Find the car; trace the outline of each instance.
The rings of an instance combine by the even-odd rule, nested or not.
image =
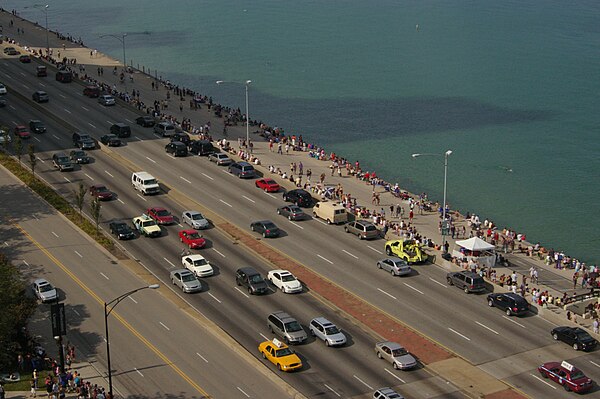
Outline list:
[[[203,156],[207,156],[217,151],[209,140],[195,140],[190,142],[188,146],[189,148],[189,152],[196,155]]]
[[[464,271],[453,272],[449,272],[446,277],[448,285],[453,285],[460,289],[464,290],[465,293],[479,293],[484,292],[487,290],[484,279],[478,274],[474,272],[468,271],[462,270]]]
[[[219,152],[215,152],[208,155],[208,160],[211,162],[215,162],[217,165],[224,166],[230,165],[233,162],[231,158],[230,159],[226,153]]]
[[[197,254],[187,255],[182,257],[182,263],[184,267],[192,272],[197,277],[206,277],[214,275],[214,270],[208,261],[201,255]]]
[[[55,80],[64,83],[68,83],[72,82],[73,78],[73,74],[70,71],[66,70],[58,70],[55,75]]]
[[[185,224],[187,224],[195,229],[207,229],[210,225],[209,221],[203,216],[200,212],[192,210],[187,210],[182,213],[182,219]]]
[[[0,129],[0,144],[4,145],[6,143],[11,143],[12,141],[12,139],[10,135],[7,131]]]
[[[162,136],[163,137],[168,137],[174,134],[176,130],[175,126],[172,123],[168,122],[160,122],[156,124],[155,124],[153,128],[154,132]]]
[[[90,163],[90,159],[88,155],[82,150],[71,150],[69,154],[71,161],[77,164],[88,164]]]
[[[314,200],[310,194],[306,190],[302,189],[294,189],[283,193],[283,200],[287,202],[291,202],[298,206],[303,207],[310,207],[314,204]]]
[[[206,244],[206,240],[195,230],[183,230],[178,233],[181,242],[183,243],[191,249],[199,249],[203,248]]]
[[[268,220],[264,220],[262,221],[258,221],[252,222],[250,226],[251,230],[260,233],[265,238],[272,238],[276,237],[280,235],[280,231],[278,227],[272,222]]]
[[[97,98],[101,95],[101,90],[99,86],[95,85],[88,85],[84,87],[83,91],[83,95],[90,98]]]
[[[516,315],[521,315],[527,313],[529,310],[529,304],[526,299],[519,295],[510,292],[508,293],[493,293],[489,294],[487,298],[488,302],[488,306],[493,307],[498,307],[506,312],[507,316]]]
[[[19,57],[19,61],[22,63],[31,63],[31,57],[29,55],[25,54],[26,55],[22,55]]]
[[[162,230],[160,226],[156,222],[156,221],[145,214],[140,215],[142,216],[134,217],[132,220],[134,227],[138,230],[141,235],[148,237],[158,237],[162,235]]]
[[[101,184],[97,184],[90,186],[89,191],[91,196],[100,200],[110,200],[113,198],[113,194],[105,185]]]
[[[31,136],[29,130],[26,126],[22,125],[17,125],[16,127],[15,125],[14,132],[15,136],[19,137],[22,139],[29,139]]]
[[[377,267],[386,271],[390,272],[392,276],[403,276],[411,274],[412,270],[409,264],[405,261],[397,257],[388,257],[377,262]]]
[[[563,386],[566,391],[573,391],[577,393],[584,393],[590,391],[594,384],[593,380],[589,378],[579,369],[565,361],[561,362],[561,363],[554,361],[544,363],[538,367],[538,371],[543,378],[547,378]]]
[[[47,75],[47,68],[46,66],[38,65],[40,66],[36,66],[36,76],[39,77],[46,77]]]
[[[58,301],[59,298],[57,290],[45,279],[37,279],[32,283],[32,288],[36,297],[43,303]]]
[[[187,150],[187,146],[191,143],[191,139],[189,135],[187,133],[183,132],[177,132],[171,136],[170,139],[171,142],[177,142],[175,141],[181,142],[185,144]]]
[[[40,134],[46,132],[46,128],[44,124],[39,120],[30,120],[29,123],[29,129],[34,133]]]
[[[105,94],[103,95],[98,96],[98,102],[103,105],[106,106],[113,106],[116,104],[116,100],[115,99],[112,95]]]
[[[135,234],[128,224],[122,221],[114,221],[109,224],[110,232],[116,236],[120,240],[126,240],[135,238]]]
[[[279,310],[270,314],[267,318],[267,326],[271,332],[283,338],[286,344],[295,343],[299,344],[305,342],[308,337],[306,332],[300,323],[293,317],[283,311]]]
[[[139,117],[135,120],[137,124],[143,127],[153,127],[155,124],[155,120],[152,116],[146,115]]]
[[[106,134],[102,136],[101,135],[100,141],[101,143],[110,147],[112,146],[115,147],[121,146],[122,142],[121,141],[116,135],[112,134]]]
[[[391,363],[394,369],[404,370],[413,368],[417,366],[417,361],[405,348],[396,342],[386,341],[382,342],[375,343],[375,353],[379,359],[383,359]]]
[[[173,215],[166,209],[162,207],[152,207],[147,209],[146,214],[153,219],[160,225],[169,225],[175,223]]]
[[[94,139],[92,139],[90,135],[85,133],[79,132],[75,132],[72,136],[73,144],[77,147],[81,149],[95,149],[96,147],[96,143]]]
[[[347,223],[344,227],[345,233],[350,233],[356,235],[360,239],[374,239],[380,237],[380,232],[377,228],[372,222],[365,220],[355,220]]]
[[[270,178],[262,178],[255,181],[255,186],[265,191],[266,192],[276,192],[280,190],[280,185],[274,180]]]
[[[65,171],[72,171],[73,169],[73,164],[72,164],[70,159],[66,154],[62,152],[58,152],[58,153],[53,154],[53,164],[55,168],[60,169],[58,170],[62,172]]]
[[[4,53],[8,55],[18,55],[21,53],[13,47],[7,47],[4,49]]]
[[[0,95],[3,95],[7,94],[7,90],[5,85],[1,83],[0,84]]]
[[[7,103],[8,102],[4,99],[0,99],[0,108],[2,108],[6,107]]]
[[[190,293],[202,291],[202,284],[193,273],[185,269],[178,269],[170,272],[170,276],[172,283],[182,289],[183,293]]]
[[[406,261],[410,264],[415,263],[423,263],[428,260],[428,255],[424,252],[420,245],[414,240],[407,239],[409,240],[391,240],[386,242],[385,247],[386,254],[389,256],[396,256]]]
[[[286,217],[290,220],[295,221],[305,219],[307,215],[304,212],[301,208],[295,205],[285,205],[277,208],[277,212],[278,214]]]
[[[171,154],[175,157],[184,157],[188,155],[188,150],[187,146],[183,143],[178,141],[172,141],[165,146],[165,149],[166,153]]]
[[[300,359],[289,347],[289,346],[275,338],[271,341],[264,341],[259,344],[258,349],[264,359],[268,360],[276,366],[278,370],[288,372],[298,370],[302,368],[302,363]]]
[[[554,339],[562,341],[573,347],[574,350],[592,351],[598,343],[586,330],[578,327],[560,326],[552,329],[551,334]]]
[[[253,166],[247,162],[235,162],[229,165],[228,168],[229,173],[240,178],[253,178],[256,176],[256,172]]]
[[[301,283],[298,280],[292,273],[286,270],[281,270],[272,270],[267,273],[267,279],[274,285],[284,293],[295,293],[302,292],[303,288]]]
[[[388,387],[383,387],[378,389],[373,393],[372,399],[404,399],[404,397],[392,389]]]
[[[124,123],[118,122],[119,123],[114,123],[110,128],[110,133],[115,134],[117,137],[122,138],[126,138],[131,136],[131,130],[130,126]]]
[[[268,288],[267,284],[259,272],[252,267],[241,267],[236,272],[236,286],[245,286],[247,289],[249,294],[263,294],[267,292]]]
[[[346,337],[340,329],[334,324],[325,318],[323,317],[318,317],[311,320],[309,324],[309,330],[312,336],[322,340],[326,346],[340,346],[344,345],[347,341]]]
[[[39,91],[35,91],[32,95],[32,98],[35,102],[40,103],[48,102],[49,101],[49,97],[47,93],[45,91],[37,90]]]

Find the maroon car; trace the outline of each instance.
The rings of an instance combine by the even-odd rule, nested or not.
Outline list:
[[[167,225],[175,223],[173,215],[166,209],[161,207],[153,207],[146,210],[146,214],[153,219],[160,225]]]
[[[589,391],[594,385],[593,380],[589,378],[579,369],[565,361],[561,363],[557,362],[548,362],[543,364],[538,367],[538,371],[542,377],[551,379],[553,381],[563,386],[566,391],[573,391],[579,393],[583,393]]]
[[[30,134],[29,130],[26,126],[22,125],[17,125],[14,129],[14,134],[22,139],[29,139],[31,135]]]
[[[91,196],[99,199],[100,200],[109,200],[113,198],[113,193],[105,186],[101,184],[96,184],[98,185],[92,185],[89,190]]]

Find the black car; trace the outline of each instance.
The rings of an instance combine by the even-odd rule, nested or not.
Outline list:
[[[271,238],[279,236],[280,232],[279,228],[271,221],[267,220],[252,222],[250,226],[251,230],[260,233],[265,238]]]
[[[131,229],[129,225],[122,221],[114,221],[109,224],[110,232],[115,235],[118,239],[123,240],[131,239],[135,238],[135,232]]]
[[[278,214],[286,217],[290,220],[300,220],[306,218],[307,216],[302,209],[295,205],[285,205],[277,208],[277,212]]]
[[[144,127],[152,127],[156,124],[155,120],[152,116],[146,115],[145,116],[141,116],[137,118],[136,119],[136,123],[141,126]]]
[[[467,271],[461,271],[457,272],[451,272],[447,274],[447,281],[449,285],[453,285],[461,289],[466,293],[470,293],[477,292],[475,293],[485,292],[486,288],[485,283],[482,277],[478,274],[473,272]]]
[[[303,207],[311,207],[314,203],[312,196],[306,190],[302,189],[296,189],[285,192],[282,196],[285,202],[291,202],[298,206]]]
[[[555,340],[560,340],[572,346],[574,350],[578,350],[591,351],[597,344],[597,340],[592,337],[589,333],[581,328],[577,327],[562,326],[554,328],[551,332],[551,334]]]
[[[521,315],[527,313],[529,310],[529,304],[526,299],[521,296],[517,294],[511,293],[493,293],[488,295],[487,299],[489,307],[497,307],[505,311],[508,316],[515,315]]]
[[[121,141],[116,135],[112,134],[105,134],[107,135],[103,135],[100,139],[101,143],[102,143],[108,146],[121,146],[122,142]]]
[[[266,282],[263,278],[258,271],[251,267],[244,267],[236,270],[236,284],[239,286],[245,286],[250,294],[263,294],[268,291],[268,287]]]
[[[79,164],[88,164],[90,163],[90,159],[87,155],[83,150],[72,150],[69,156],[72,162]]]
[[[190,142],[189,147],[189,151],[190,153],[202,156],[207,156],[217,151],[215,149],[210,141],[206,140],[195,140]]]
[[[37,120],[30,120],[29,123],[29,127],[31,132],[36,133],[44,133],[46,132],[46,128],[44,124],[41,121]]]
[[[165,150],[166,152],[171,154],[175,157],[183,157],[187,156],[188,152],[187,146],[183,143],[178,141],[174,141],[169,143],[165,146]]]
[[[127,124],[123,123],[116,123],[112,125],[110,129],[110,133],[115,135],[120,138],[124,138],[132,136],[131,135],[131,129]]]
[[[96,147],[96,142],[91,137],[89,134],[87,134],[79,132],[75,132],[72,136],[73,144],[79,148],[82,149],[95,149]]]
[[[190,145],[191,141],[190,137],[187,133],[183,132],[177,132],[170,137],[170,141],[174,142],[176,141],[184,143],[186,146]]]

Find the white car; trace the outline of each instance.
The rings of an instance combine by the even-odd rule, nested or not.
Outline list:
[[[303,289],[302,285],[293,274],[286,270],[273,270],[268,272],[267,279],[284,293],[294,293],[301,292]]]
[[[58,300],[58,295],[57,291],[47,280],[43,279],[36,279],[33,283],[32,288],[37,298],[41,300],[42,303],[50,302]]]
[[[198,277],[205,277],[213,275],[214,271],[212,267],[208,261],[201,255],[197,254],[182,256],[182,263],[185,268],[189,270],[193,273]]]
[[[0,95],[7,94],[7,90],[5,86],[5,85],[0,83]]]
[[[191,210],[187,210],[182,213],[182,220],[193,228],[196,229],[207,229],[210,225],[209,221],[203,216],[200,212]]]

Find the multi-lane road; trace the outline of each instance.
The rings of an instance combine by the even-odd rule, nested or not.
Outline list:
[[[554,387],[538,379],[534,369],[540,362],[566,358],[582,368],[593,378],[600,379],[600,368],[594,354],[583,355],[553,341],[549,333],[552,323],[540,317],[509,318],[496,309],[489,309],[483,296],[468,295],[445,284],[445,271],[433,266],[417,267],[414,274],[405,278],[393,278],[375,268],[375,261],[383,256],[383,241],[361,242],[343,232],[340,227],[327,226],[317,220],[292,223],[276,215],[275,209],[282,203],[280,194],[269,194],[256,189],[252,181],[239,181],[217,166],[200,157],[174,158],[164,152],[165,140],[131,122],[139,115],[129,107],[102,107],[96,100],[82,97],[80,84],[60,84],[51,78],[41,79],[34,76],[34,65],[23,65],[14,60],[2,59],[0,79],[27,98],[37,89],[47,90],[51,98],[48,104],[35,105],[12,94],[7,108],[0,113],[0,120],[6,125],[24,124],[30,119],[42,119],[48,126],[47,134],[32,136],[40,161],[37,168],[41,176],[68,198],[80,181],[86,185],[103,183],[118,194],[118,199],[104,204],[101,219],[103,228],[113,219],[130,219],[152,205],[165,206],[178,216],[184,209],[168,195],[141,197],[129,184],[132,168],[149,171],[168,187],[181,193],[198,203],[198,209],[207,209],[245,230],[253,220],[272,219],[285,231],[284,235],[267,243],[398,319],[412,326],[481,368],[534,396],[561,396]],[[235,286],[233,273],[240,266],[251,265],[265,273],[271,267],[215,228],[204,232],[211,245],[201,252],[218,268],[219,274],[204,281],[208,288],[201,294],[189,296],[188,300],[228,333],[251,353],[256,354],[256,344],[267,336],[266,317],[272,310],[283,309],[294,315],[305,325],[313,316],[324,315],[340,325],[351,336],[351,346],[325,350],[319,341],[300,346],[297,350],[307,365],[303,371],[281,377],[307,396],[350,397],[367,394],[380,385],[399,385],[399,390],[414,397],[427,397],[460,395],[452,386],[422,370],[405,373],[393,371],[375,358],[372,348],[375,337],[308,293],[292,296],[274,292],[264,297],[249,297]],[[72,148],[70,126],[99,138],[116,121],[132,125],[133,133],[126,145],[117,149],[91,151],[95,161],[69,174],[53,170],[50,159],[53,152]],[[180,265],[181,246],[177,238],[178,225],[164,229],[163,237],[152,239],[139,238],[122,244],[131,255],[166,283],[169,271]],[[126,164],[118,163],[118,159],[127,159]]]

